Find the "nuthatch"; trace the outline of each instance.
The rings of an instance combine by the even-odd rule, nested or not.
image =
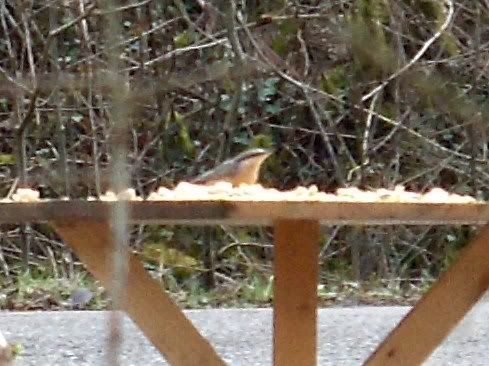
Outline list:
[[[206,185],[210,185],[222,181],[229,182],[234,186],[238,186],[241,184],[254,184],[257,182],[261,165],[268,157],[273,152],[270,150],[256,148],[241,153],[235,157],[227,160],[213,169],[200,175],[191,181],[190,183]]]

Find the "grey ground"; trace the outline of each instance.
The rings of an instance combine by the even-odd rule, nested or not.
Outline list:
[[[105,365],[104,353],[106,334],[105,329],[107,312],[39,312],[17,313],[0,312],[0,328],[11,343],[21,343],[24,349],[23,354],[17,361],[16,365]],[[354,307],[350,308],[332,308],[319,310],[319,365],[360,365],[380,341],[409,309],[405,307]],[[192,311],[186,312],[197,327],[210,338],[211,342],[230,365],[271,365],[271,311],[266,309],[258,310],[237,310],[212,310]],[[477,306],[441,347],[428,360],[427,365],[489,365],[489,321],[489,304],[486,302]],[[165,365],[164,361],[133,324],[127,319],[125,328],[127,336],[123,350],[122,365]]]

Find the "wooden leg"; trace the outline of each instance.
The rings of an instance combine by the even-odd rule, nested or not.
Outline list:
[[[379,365],[385,366],[392,365],[420,365],[433,351],[472,307],[489,287],[489,224],[477,236],[460,254],[455,262],[440,278],[420,301],[389,335],[367,361],[366,365],[370,366]]]
[[[274,366],[309,366],[316,365],[317,359],[317,293],[318,273],[319,239],[320,231],[318,222],[299,220],[282,220],[275,223],[274,228],[274,298],[273,302],[274,310]]]
[[[127,290],[126,312],[154,345],[165,357],[170,364],[178,366],[225,365],[210,344],[200,334],[179,308],[161,288],[157,282],[151,278],[135,255],[130,254]],[[90,271],[107,289],[111,286],[111,268],[107,263],[113,252],[112,236],[109,224],[105,222],[98,222],[82,221],[74,223],[63,223],[59,222],[52,224],[59,234],[74,250]]]

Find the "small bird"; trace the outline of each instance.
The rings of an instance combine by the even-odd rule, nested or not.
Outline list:
[[[238,186],[241,184],[254,184],[258,181],[259,173],[262,164],[270,155],[273,151],[268,149],[257,148],[245,151],[233,158],[226,160],[215,168],[198,176],[190,182],[194,184],[209,185],[222,181],[231,183],[234,186]]]
[[[77,288],[71,295],[69,299],[69,303],[73,309],[81,309],[85,308],[87,304],[91,301],[94,295],[90,289],[83,287],[81,288]]]

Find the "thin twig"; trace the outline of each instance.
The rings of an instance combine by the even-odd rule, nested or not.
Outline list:
[[[75,25],[89,16],[96,7],[95,3],[88,5],[85,9],[83,13],[82,13],[72,20],[62,25],[57,28],[50,31],[48,35],[48,40],[51,39],[57,35]]]
[[[362,166],[366,166],[369,162],[369,150],[368,146],[370,139],[370,135],[373,116],[372,112],[374,111],[376,103],[381,93],[380,92],[375,95],[370,104],[369,111],[366,121],[365,126],[364,134],[362,144]]]
[[[109,322],[110,333],[108,341],[108,348],[107,353],[109,365],[116,366],[120,364],[120,355],[123,338],[122,311],[125,307],[129,255],[128,251],[129,233],[128,229],[129,223],[127,201],[118,200],[111,213],[111,225],[113,242],[112,269],[112,275],[110,292],[113,302],[113,310],[110,315]],[[121,68],[120,61],[121,49],[115,48],[110,52],[108,62],[111,84],[110,89],[113,105],[109,112],[112,120],[111,153],[111,188],[116,192],[121,192],[129,187],[129,175],[127,169],[127,143],[129,127],[129,104],[127,100],[128,88],[121,77],[118,77]],[[116,44],[121,33],[121,21],[119,12],[111,12],[116,8],[114,0],[106,0],[105,5],[108,12],[107,19],[106,37],[109,44]]]

